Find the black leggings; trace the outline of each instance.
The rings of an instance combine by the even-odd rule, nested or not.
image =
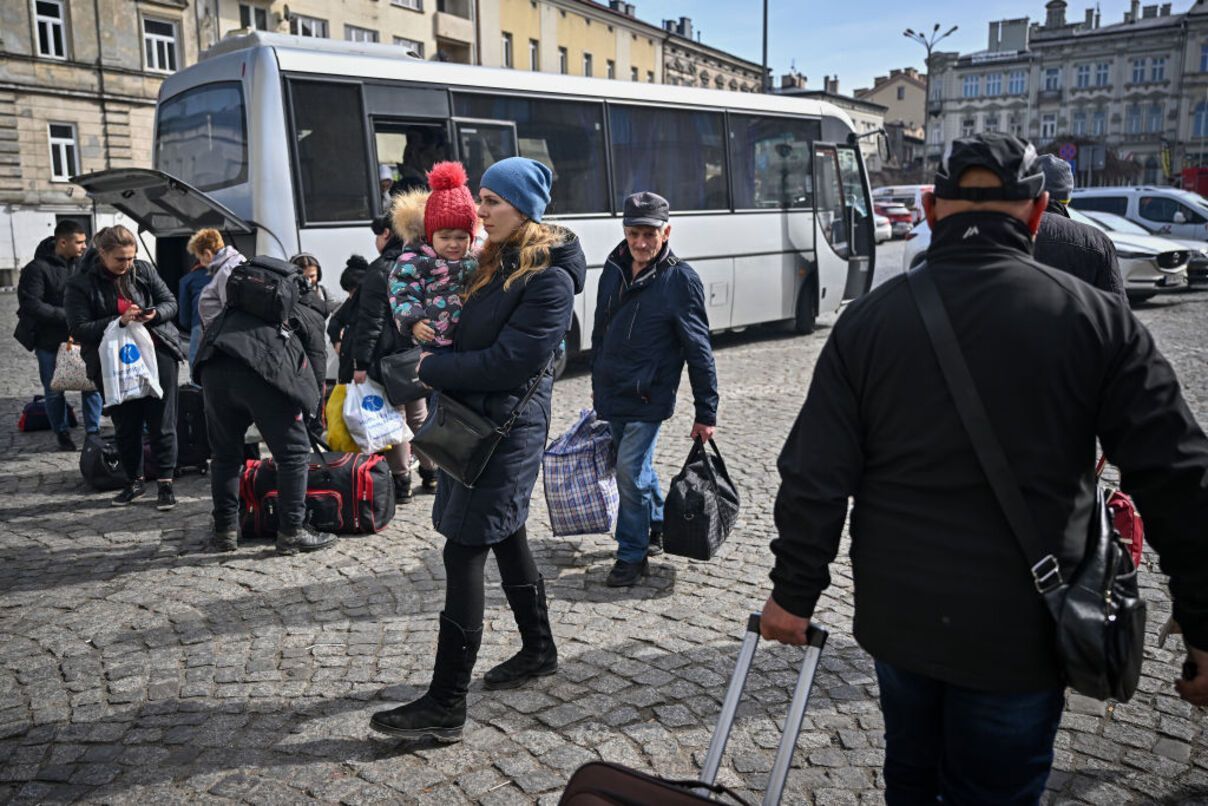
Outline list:
[[[488,546],[469,546],[446,540],[443,556],[447,579],[444,611],[446,616],[467,630],[476,630],[482,628],[484,611],[484,570],[487,553],[494,552],[504,586],[535,584],[540,578],[528,544],[525,526],[521,526],[517,531],[501,542]]]

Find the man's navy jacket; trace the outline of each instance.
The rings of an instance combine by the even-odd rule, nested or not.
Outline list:
[[[608,256],[599,283],[593,329],[592,379],[596,413],[605,420],[660,422],[673,416],[682,371],[686,362],[695,402],[695,422],[715,426],[718,401],[716,369],[713,358],[702,282],[693,268],[677,258],[666,244],[653,262],[634,279],[632,275],[632,258],[624,241]]]

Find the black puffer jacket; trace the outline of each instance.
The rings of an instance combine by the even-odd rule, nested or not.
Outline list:
[[[67,324],[70,335],[80,346],[90,380],[102,389],[99,346],[109,324],[119,317],[117,279],[106,270],[95,249],[84,254],[80,270],[67,284],[64,301]],[[177,301],[155,269],[147,263],[138,259],[128,274],[127,298],[142,309],[155,309],[156,316],[146,325],[158,350],[179,362],[185,357],[174,321],[178,312]]]
[[[372,379],[380,381],[379,365],[382,358],[395,353],[410,346],[410,340],[400,335],[394,322],[389,296],[389,274],[404,248],[403,240],[393,236],[380,256],[372,262],[363,277],[355,298],[357,306],[349,342],[349,353],[353,370],[366,370]],[[341,377],[341,382],[349,382],[351,376],[346,380]]]
[[[64,302],[66,287],[77,261],[69,262],[57,255],[54,248],[55,238],[47,237],[36,248],[34,259],[22,269],[18,283],[18,316],[24,326],[31,329],[37,349],[54,352],[69,337]]]
[[[1127,300],[1114,245],[1105,233],[1093,227],[1071,220],[1065,207],[1059,202],[1051,202],[1043,215],[1035,243],[1033,255],[1037,261],[1070,274],[1097,288]]]

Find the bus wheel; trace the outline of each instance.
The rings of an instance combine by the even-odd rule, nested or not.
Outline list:
[[[818,312],[818,291],[816,274],[812,274],[802,288],[797,302],[794,323],[795,332],[802,335],[813,333],[815,329]]]

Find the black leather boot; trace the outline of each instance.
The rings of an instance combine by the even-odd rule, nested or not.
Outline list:
[[[415,739],[430,736],[442,742],[460,742],[466,717],[466,696],[482,635],[482,629],[468,631],[441,613],[438,641],[432,681],[427,692],[417,700],[397,708],[375,713],[371,720],[371,727],[376,731],[400,738]]]
[[[516,688],[536,678],[554,674],[557,669],[557,653],[549,621],[547,603],[543,578],[539,578],[535,585],[503,586],[522,638],[522,648],[520,652],[487,672],[484,678],[484,688],[491,690]]]

